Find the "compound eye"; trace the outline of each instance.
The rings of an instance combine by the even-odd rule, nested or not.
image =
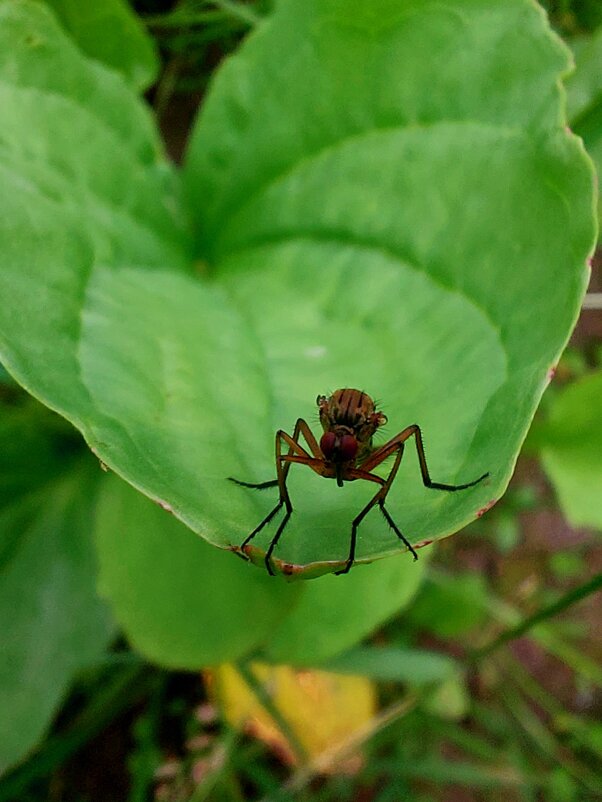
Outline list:
[[[340,442],[340,452],[343,460],[351,460],[355,458],[358,450],[358,443],[355,437],[351,435],[342,435]]]
[[[334,432],[325,432],[322,436],[320,442],[320,447],[326,459],[331,459],[333,455],[336,440],[336,436]]]

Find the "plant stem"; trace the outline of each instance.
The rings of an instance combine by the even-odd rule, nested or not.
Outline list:
[[[477,661],[490,654],[509,641],[519,638],[538,624],[552,617],[566,609],[570,606],[602,588],[602,574],[598,574],[585,584],[567,593],[555,602],[543,608],[516,625],[503,632],[491,642],[474,651],[470,657],[471,661]]]
[[[255,12],[251,7],[235,2],[232,0],[213,0],[213,4],[226,13],[235,18],[246,23],[251,26],[255,26],[261,21],[262,17]]]
[[[381,712],[359,729],[351,734],[346,740],[327,750],[299,768],[285,784],[281,790],[285,795],[284,799],[290,799],[291,794],[301,792],[313,779],[316,775],[322,773],[326,767],[336,764],[355,752],[371,738],[391,724],[408,714],[429,695],[432,689],[409,694],[399,702],[393,704]],[[280,797],[271,795],[263,798],[260,802],[274,802]]]
[[[247,27],[253,27],[261,21],[262,17],[255,12],[251,7],[228,0],[213,0],[212,4],[215,8],[202,11],[188,10],[184,7],[178,7],[170,12],[163,14],[148,15],[143,17],[143,21],[148,27],[161,29],[176,28],[184,28],[202,25],[207,25],[229,19],[243,23]]]
[[[303,764],[307,762],[308,758],[307,751],[300,741],[296,733],[287,720],[282,714],[263,684],[256,675],[249,663],[242,660],[236,663],[236,668],[247,685],[267,712],[272,718],[274,722],[286,739],[295,756],[298,763]]]

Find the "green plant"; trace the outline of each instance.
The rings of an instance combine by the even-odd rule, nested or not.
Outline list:
[[[165,158],[154,120],[136,93],[153,79],[154,51],[137,26],[133,62],[121,63],[118,36],[110,49],[114,59],[87,43],[90,26],[71,6],[52,3],[78,48],[42,2],[0,1],[1,149],[0,356],[9,371],[27,391],[77,427],[102,464],[131,485],[93,469],[95,461],[57,418],[22,399],[4,417],[8,442],[15,442],[13,419],[39,420],[19,456],[37,467],[27,471],[25,515],[48,517],[62,498],[64,517],[52,529],[70,556],[79,532],[87,562],[73,571],[88,589],[94,582],[94,554],[99,555],[101,588],[117,621],[145,656],[169,667],[192,669],[261,652],[264,658],[305,665],[339,659],[346,650],[408,603],[418,588],[428,561],[425,549],[415,567],[377,515],[364,522],[357,567],[345,578],[326,576],[292,587],[216,549],[239,544],[274,501],[226,483],[226,476],[269,479],[273,474],[273,431],[309,414],[316,394],[338,386],[360,386],[380,397],[393,427],[418,422],[424,429],[433,478],[461,482],[489,469],[491,482],[465,493],[441,497],[424,489],[408,452],[390,510],[414,544],[447,536],[489,508],[503,494],[537,403],[576,319],[587,278],[585,264],[594,243],[593,171],[578,139],[564,130],[562,78],[569,66],[568,51],[548,28],[544,15],[527,0],[454,0],[443,8],[430,0],[283,0],[218,71],[194,128],[183,169],[177,170]],[[360,510],[371,488],[350,486],[342,491],[305,471],[291,472],[291,489],[297,509],[276,554],[305,578],[336,570],[346,556],[352,510]],[[4,767],[13,764],[37,741],[64,689],[86,661],[93,660],[78,642],[70,646],[51,627],[37,637],[65,650],[82,649],[81,660],[66,660],[36,723],[19,707],[21,736],[5,746]],[[27,554],[20,500],[13,492],[16,461],[8,456],[3,472],[4,565],[20,574],[17,556],[40,563],[40,572],[52,587],[52,561]],[[92,654],[102,652],[113,628],[92,593],[89,605],[77,603],[70,620],[78,632],[86,630]],[[66,430],[76,452],[57,469],[46,443]],[[5,584],[3,611],[7,619],[20,585]],[[74,498],[78,529],[66,526]],[[37,487],[50,491],[30,507]],[[2,670],[14,680],[14,663]]]

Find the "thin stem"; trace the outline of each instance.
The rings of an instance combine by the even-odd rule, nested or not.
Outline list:
[[[268,692],[264,684],[257,676],[249,663],[242,660],[236,663],[236,668],[245,682],[257,699],[274,721],[276,725],[286,739],[295,756],[296,760],[301,764],[307,763],[308,758],[307,751],[300,741],[296,733],[286,718],[284,717]]]
[[[202,11],[188,10],[183,5],[168,13],[143,16],[143,21],[148,27],[161,29],[190,27],[209,24],[229,19],[243,23],[247,27],[254,27],[261,21],[262,17],[254,11],[251,7],[228,0],[213,0],[212,5],[215,7]]]
[[[142,17],[143,22],[150,28],[165,29],[190,27],[207,24],[224,20],[224,13],[219,10],[210,10],[202,12],[189,12],[177,10],[164,14],[147,15]]]
[[[538,683],[525,668],[524,664],[509,652],[505,652],[503,661],[498,661],[498,666],[508,679],[513,681],[521,692],[530,702],[534,703],[553,721],[561,721],[570,727],[572,738],[578,740],[582,746],[595,752],[598,757],[602,757],[602,748],[596,748],[597,744],[591,744],[589,740],[583,738],[583,731],[588,728],[587,719],[582,719],[570,712]]]
[[[220,756],[217,767],[212,771],[198,784],[187,802],[205,802],[210,798],[218,784],[227,784],[228,788],[229,798],[243,802],[243,795],[236,781],[232,784],[229,780],[235,779],[232,769],[232,759],[239,745],[240,737],[238,732],[233,729],[227,729],[218,746],[214,748],[214,754],[219,748]]]
[[[602,574],[598,574],[585,584],[567,593],[554,603],[543,608],[516,625],[503,632],[491,642],[473,652],[471,656],[472,661],[480,660],[511,640],[519,638],[538,624],[558,614],[572,605],[602,588]]]
[[[302,791],[313,779],[318,774],[323,773],[325,769],[340,762],[345,758],[355,752],[365,743],[379,732],[409,713],[430,694],[431,689],[409,694],[399,702],[388,707],[350,735],[347,739],[331,748],[326,750],[299,768],[282,789],[287,794],[286,799],[290,799],[290,794]],[[261,802],[274,802],[274,796],[265,796]]]
[[[551,766],[556,764],[562,767],[565,771],[589,790],[595,792],[599,787],[599,779],[570,755],[558,742],[554,734],[538,717],[529,706],[512,687],[501,688],[500,696],[502,701],[511,717],[518,723],[529,743],[531,749],[536,748]]]
[[[170,99],[174,92],[182,62],[181,56],[178,55],[173,57],[167,64],[163,72],[163,74],[158,84],[155,95],[154,105],[156,117],[160,120],[167,109]]]
[[[592,293],[587,293],[583,301],[582,309],[587,310],[602,310],[602,292],[590,292]]]
[[[261,21],[262,17],[254,11],[251,7],[235,2],[232,0],[213,0],[213,4],[226,13],[235,18],[246,23],[251,26],[255,26]]]

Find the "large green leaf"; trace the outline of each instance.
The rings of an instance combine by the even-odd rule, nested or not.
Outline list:
[[[567,93],[567,115],[572,125],[577,125],[595,112],[602,104],[602,77],[600,73],[600,65],[602,58],[602,26],[592,35],[584,35],[571,39],[570,44],[575,60],[575,71],[566,79]]]
[[[303,586],[288,586],[207,545],[168,513],[116,479],[108,479],[100,498],[97,514],[97,540],[101,569],[100,588],[113,605],[115,616],[135,646],[151,659],[171,667],[193,669],[236,659],[263,645],[263,656],[275,662],[315,665],[353,645],[410,602],[423,578],[426,561],[392,560],[356,569],[346,582],[330,575]]]
[[[392,646],[364,647],[360,646],[328,661],[324,668],[335,673],[347,673],[370,677],[377,680],[402,682],[415,686],[446,681],[460,670],[454,659],[447,654],[411,648],[403,648]]]
[[[91,3],[83,2],[79,0],[43,0],[53,9],[66,29],[84,52],[121,72],[135,89],[142,91],[154,82],[158,73],[159,62],[154,42],[148,34],[126,0],[95,0]]]
[[[573,526],[591,526],[602,530],[602,372],[598,371],[582,378],[562,391],[553,403],[548,421],[538,428],[538,436],[543,464],[555,487],[564,513]]]
[[[187,188],[197,229],[197,250],[209,268],[203,277],[189,271],[189,246],[178,195],[141,106],[111,75],[80,59],[49,18],[27,3],[6,2],[1,31],[11,31],[11,60],[0,65],[3,78],[2,181],[0,292],[14,301],[0,309],[0,347],[7,367],[30,391],[77,423],[103,461],[210,541],[225,547],[239,544],[276,502],[275,490],[258,494],[225,482],[228,475],[251,481],[273,477],[273,432],[279,427],[291,430],[297,415],[312,419],[316,394],[344,386],[358,386],[383,399],[391,435],[413,421],[423,425],[433,479],[461,483],[490,470],[490,483],[453,495],[424,489],[412,450],[388,499],[389,510],[410,540],[419,545],[455,531],[502,494],[542,389],[575,320],[586,279],[585,263],[594,239],[592,170],[578,141],[564,130],[558,81],[569,59],[540,12],[528,0],[454,0],[445,5],[427,0],[287,0],[220,71],[198,121],[186,167]],[[296,510],[276,552],[296,573],[315,574],[337,568],[347,555],[351,519],[374,491],[359,483],[340,489],[303,469],[291,470],[291,492]],[[361,526],[357,557],[364,562],[399,550],[402,546],[376,512]],[[259,561],[272,533],[267,529],[257,537],[254,558]]]
[[[415,420],[424,426],[433,474],[445,481],[466,481],[490,469],[492,484],[450,497],[438,497],[421,487],[412,455],[389,498],[392,512],[417,542],[455,530],[502,493],[534,408],[576,316],[587,276],[583,263],[592,246],[592,178],[579,144],[562,130],[557,77],[568,67],[567,53],[547,29],[542,15],[525,2],[457,2],[444,6],[429,2],[281,2],[278,12],[221,71],[201,112],[188,156],[186,182],[198,225],[197,246],[253,323],[266,357],[274,422],[290,430],[296,415],[310,416],[313,393],[342,386],[360,386],[384,399],[392,433]],[[341,503],[338,492],[311,476],[300,475],[291,482],[301,510],[286,532],[288,556],[301,563],[317,552],[333,559],[345,549],[344,511],[359,510],[371,489],[354,487],[345,491],[353,500]],[[360,555],[384,553],[392,535],[373,518]],[[243,479],[265,479],[268,466],[260,461]]]
[[[593,35],[578,37],[570,41],[575,57],[576,69],[567,81],[567,108],[569,121],[576,133],[583,137],[588,152],[594,161],[599,176],[602,173],[602,26]],[[598,203],[598,222],[602,225],[602,204]]]
[[[329,575],[304,585],[301,597],[293,609],[274,631],[265,649],[264,656],[271,661],[299,665],[315,665],[331,658],[349,648],[368,635],[378,626],[408,605],[415,595],[424,575],[426,559],[414,564],[410,559],[397,558],[359,567],[343,582],[340,577]]]
[[[0,651],[0,708],[2,712],[2,737],[0,741],[0,773],[23,758],[44,733],[76,672],[98,657],[106,647],[112,628],[107,609],[95,594],[96,567],[91,535],[91,521],[98,470],[91,460],[73,457],[73,436],[67,431],[54,430],[49,413],[40,414],[35,406],[3,408],[0,426],[0,625],[2,647]]]
[[[100,591],[111,600],[115,616],[135,646],[151,659],[169,667],[195,669],[234,660],[262,644],[285,615],[302,588],[275,581],[241,561],[208,545],[169,514],[115,477],[110,477],[103,488],[97,511],[97,541],[100,564]]]

